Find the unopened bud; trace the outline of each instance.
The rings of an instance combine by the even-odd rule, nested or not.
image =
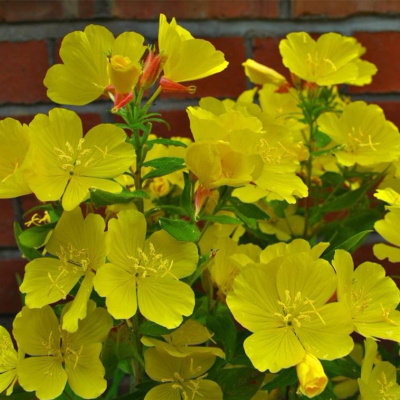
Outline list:
[[[140,66],[137,64],[130,61],[129,57],[125,57],[118,55],[113,55],[109,60],[108,70],[111,84],[114,86],[116,93],[123,94],[131,92],[136,84],[139,78],[141,71]]]
[[[164,93],[185,93],[194,94],[196,91],[196,86],[193,85],[189,86],[185,86],[179,83],[170,80],[164,76],[162,76],[160,80],[160,85]]]
[[[155,55],[154,51],[150,51],[145,61],[142,74],[139,81],[139,86],[145,90],[149,88],[154,85],[160,74],[162,70],[165,59],[165,57],[163,57],[159,54]]]
[[[242,65],[245,70],[245,75],[249,78],[252,83],[256,84],[263,85],[268,83],[273,84],[279,87],[286,83],[286,78],[275,70],[264,65],[259,63],[252,59],[247,59]]]
[[[303,361],[296,365],[296,369],[299,382],[298,392],[308,397],[308,398],[312,398],[320,394],[324,391],[328,381],[328,379],[323,369],[321,362],[314,356],[310,354],[306,353]]]

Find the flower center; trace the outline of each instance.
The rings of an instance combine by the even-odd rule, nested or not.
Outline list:
[[[294,328],[300,328],[303,320],[310,320],[313,315],[317,316],[320,320],[323,325],[326,324],[322,317],[314,305],[314,301],[306,297],[303,297],[300,291],[295,294],[297,295],[292,296],[289,290],[285,290],[285,297],[284,301],[280,300],[277,301],[279,306],[281,307],[281,312],[273,313],[283,322],[283,326],[289,326]]]
[[[355,152],[362,149],[366,147],[371,149],[373,151],[377,151],[376,146],[380,145],[380,142],[373,142],[371,135],[366,133],[359,128],[357,129],[353,126],[348,134],[349,142],[345,145],[349,150],[351,152]]]
[[[113,85],[117,93],[124,94],[131,92],[136,84],[138,80],[141,73],[141,69],[139,65],[131,61],[129,57],[118,55],[114,55],[109,58],[109,65],[108,69],[111,85]]]
[[[166,258],[160,253],[157,253],[152,242],[149,245],[148,251],[146,252],[139,248],[137,250],[137,257],[129,256],[128,257],[132,262],[133,272],[138,279],[143,279],[155,276],[164,278],[167,274],[177,279],[172,273],[171,270],[173,265],[173,261]]]
[[[73,176],[75,168],[82,165],[86,167],[94,160],[90,157],[88,157],[92,150],[90,149],[84,149],[83,147],[85,139],[81,137],[75,149],[67,140],[63,149],[56,147],[54,149],[59,160],[61,169],[67,172]]]

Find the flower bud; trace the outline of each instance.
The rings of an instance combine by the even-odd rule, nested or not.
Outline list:
[[[116,93],[125,94],[131,92],[138,80],[141,72],[140,66],[132,62],[129,57],[125,57],[118,55],[114,55],[110,57],[109,62],[108,68],[110,79],[111,84],[114,86]]]
[[[142,74],[139,81],[139,86],[145,90],[151,87],[156,81],[162,70],[165,59],[165,57],[163,57],[159,54],[155,55],[154,51],[150,51],[145,61]]]
[[[247,59],[243,64],[245,71],[245,75],[249,78],[252,83],[261,85],[269,83],[273,84],[280,87],[286,83],[286,78],[273,69],[259,63],[251,59]]]
[[[189,86],[185,86],[179,83],[170,80],[164,76],[162,76],[160,80],[160,85],[164,93],[185,93],[194,94],[196,91],[196,86],[193,85]]]
[[[298,392],[308,397],[308,398],[312,398],[322,393],[327,385],[328,379],[323,369],[321,362],[314,356],[310,354],[306,353],[303,361],[297,364],[296,368],[299,384]]]

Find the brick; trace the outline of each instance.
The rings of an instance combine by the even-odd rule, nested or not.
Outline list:
[[[168,138],[172,136],[177,136],[193,138],[190,131],[190,126],[188,117],[185,110],[171,110],[169,111],[160,111],[162,118],[166,120],[170,124],[170,129],[164,124],[157,124],[159,123],[153,125],[153,132],[159,136]]]
[[[10,22],[31,21],[39,21],[59,19],[63,18],[63,0],[2,0],[0,3],[0,21]]]
[[[264,38],[255,38],[253,42],[253,56],[254,60],[271,68],[275,70],[283,75],[289,80],[290,78],[290,74],[287,68],[283,65],[281,56],[279,50],[279,44],[282,38],[283,37],[268,37]]]
[[[42,83],[48,67],[48,53],[47,46],[45,41],[29,41],[27,42],[0,42],[0,59],[4,61],[0,64],[0,103],[34,103],[47,100],[45,87]]]
[[[21,300],[21,295],[18,288],[17,275],[22,278],[26,261],[22,259],[17,259],[15,260],[0,260],[1,279],[0,292],[0,314],[14,314],[21,310],[22,305]]]
[[[12,199],[0,199],[0,221],[1,219],[0,228],[0,247],[12,247],[16,246],[16,242],[15,242],[13,230],[14,216],[13,204]]]
[[[400,2],[397,0],[338,0],[334,1],[328,0],[292,0],[292,16],[297,17],[316,15],[323,15],[331,17],[343,17],[355,14],[372,14],[395,13],[400,13]]]
[[[95,17],[95,0],[80,0],[78,6],[78,14],[79,18],[89,19]]]
[[[400,102],[391,101],[385,102],[387,101],[382,101],[380,102],[375,102],[375,104],[378,104],[384,111],[386,119],[387,119],[392,122],[398,127],[400,128],[400,112],[399,114],[400,106]]]
[[[377,66],[378,71],[374,77],[371,84],[361,87],[350,86],[350,91],[354,93],[373,93],[400,92],[400,64],[393,61],[400,58],[400,32],[374,32],[376,33],[359,32],[354,35],[367,50],[362,59],[368,60]]]
[[[112,10],[112,16],[117,18],[128,19],[134,18],[141,19],[158,19],[160,13],[164,13],[168,18],[175,17],[178,19],[204,19],[215,18],[222,19],[245,18],[277,18],[279,9],[278,4],[278,0],[114,0]]]
[[[246,89],[246,79],[242,65],[246,58],[246,52],[243,38],[235,37],[228,37],[226,38],[204,38],[211,42],[216,48],[225,54],[225,58],[229,63],[228,67],[223,71],[212,76],[191,82],[184,82],[183,85],[195,85],[197,88],[195,95],[183,94],[163,94],[162,98],[174,98],[178,99],[191,98],[199,98],[207,96],[220,97],[236,97]]]

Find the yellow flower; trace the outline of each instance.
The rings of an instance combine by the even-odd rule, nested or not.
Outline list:
[[[385,361],[375,361],[377,353],[377,343],[371,339],[366,339],[365,344],[365,354],[361,370],[361,377],[358,381],[361,397],[362,400],[396,400],[400,398],[400,387],[397,383],[397,372],[396,367],[389,362]]]
[[[63,319],[63,329],[74,333],[78,328],[78,321],[86,317],[86,308],[92,289],[96,269],[104,263],[106,254],[105,237],[105,224],[101,215],[89,214],[84,220],[80,207],[70,212],[64,212],[56,226],[46,246],[46,250],[55,257],[36,258],[27,264],[24,279],[20,289],[22,293],[26,293],[26,305],[31,308],[39,308],[66,298],[74,286],[83,278],[76,296]]]
[[[63,63],[52,66],[45,75],[44,84],[48,88],[47,95],[53,101],[60,104],[85,105],[95,100],[103,94],[108,85],[114,85],[116,92],[125,93],[132,91],[141,73],[141,68],[139,62],[146,49],[143,43],[144,39],[142,35],[134,32],[124,32],[115,39],[112,33],[102,26],[94,25],[88,25],[84,31],[77,31],[67,34],[61,43],[60,54]]]
[[[280,74],[276,71],[266,66],[259,63],[252,59],[247,59],[242,65],[245,70],[245,74],[250,80],[253,84],[263,85],[268,83],[273,85],[278,87],[282,85],[286,82],[286,78]]]
[[[215,355],[204,353],[193,354],[187,357],[174,357],[167,353],[160,351],[155,348],[150,348],[144,353],[145,365],[145,371],[150,378],[155,381],[162,382],[162,384],[154,387],[146,394],[145,400],[178,400],[182,399],[201,400],[223,400],[223,395],[222,390],[216,382],[205,379],[206,373],[215,362]]]
[[[38,114],[30,124],[31,148],[28,156],[32,166],[26,174],[26,178],[32,191],[42,201],[54,201],[62,198],[63,208],[68,211],[72,210],[89,197],[89,189],[95,188],[114,193],[120,192],[122,188],[119,184],[110,180],[127,170],[134,160],[134,152],[132,146],[125,142],[126,135],[122,129],[111,124],[100,124],[91,129],[83,139],[81,120],[75,112],[64,109],[56,108],[49,112],[49,116]]]
[[[182,321],[183,317],[191,315],[194,307],[194,294],[190,286],[178,280],[192,274],[197,266],[198,252],[195,244],[178,241],[164,231],[155,232],[146,241],[146,221],[143,214],[135,210],[120,211],[117,219],[110,220],[107,235],[107,240],[109,251],[107,255],[110,263],[105,264],[98,269],[94,282],[95,289],[102,297],[106,297],[106,303],[108,311],[114,318],[121,319],[129,318],[136,314],[138,308],[143,316],[152,321],[169,329],[178,327]]]
[[[338,290],[337,288],[338,301],[346,306],[350,310],[354,326],[354,330],[366,337],[389,339],[391,340],[400,341],[400,312],[395,309],[400,301],[400,292],[395,282],[389,277],[385,277],[385,270],[381,265],[370,262],[364,262],[353,272],[354,267],[352,258],[350,254],[343,250],[336,250],[333,264],[337,272],[338,278]]]
[[[0,152],[0,198],[11,198],[31,193],[31,191],[24,177],[24,170],[28,167],[26,159],[26,155],[29,147],[29,138],[27,126],[22,124],[18,121],[11,118],[6,118],[0,122],[0,139],[1,143]]]
[[[336,290],[336,277],[333,269],[327,261],[313,258],[309,252],[300,252],[273,259],[266,264],[248,265],[235,279],[232,292],[227,295],[227,303],[236,320],[246,328],[253,332],[244,342],[244,350],[257,370],[274,372],[296,365],[302,361],[307,352],[321,359],[332,360],[346,355],[352,350],[353,342],[349,335],[352,330],[350,316],[343,304],[335,303],[326,304]]]
[[[386,120],[382,109],[378,106],[373,104],[369,105],[362,101],[356,101],[344,107],[343,112],[340,116],[334,113],[325,113],[318,120],[320,130],[332,138],[336,144],[342,145],[341,149],[335,151],[335,155],[339,163],[345,166],[353,166],[355,163],[363,166],[371,166],[380,163],[388,163],[397,159],[400,154],[400,136],[397,127],[391,122]]]
[[[17,352],[14,348],[10,335],[4,327],[0,326],[0,393],[6,391],[6,394],[9,395],[13,392],[13,388],[17,380],[17,372],[18,356]]]
[[[206,188],[212,189],[223,185],[234,186],[240,186],[251,181],[252,177],[251,174],[255,167],[253,160],[244,154],[233,150],[229,143],[221,141],[217,142],[211,141],[203,141],[203,142],[191,144],[187,149],[185,156],[185,161],[188,167],[198,178],[200,183]]]
[[[225,60],[224,55],[221,51],[217,51],[211,43],[202,39],[196,39],[185,29],[178,25],[174,17],[168,24],[165,14],[160,14],[159,24],[158,45],[161,55],[166,58],[163,69],[165,77],[174,82],[185,82],[200,79],[220,72],[228,66],[228,62]]]
[[[380,220],[375,223],[374,228],[384,239],[388,241],[391,245],[384,243],[379,243],[374,245],[373,250],[376,257],[381,260],[388,258],[390,262],[394,263],[400,261],[400,236],[399,232],[400,216],[400,209],[393,209],[386,214],[383,220]]]
[[[96,307],[93,301],[89,303],[87,318],[79,322],[79,330],[74,333],[69,333],[61,329],[58,319],[49,305],[39,309],[31,309],[24,307],[14,320],[13,330],[19,349],[29,356],[18,363],[18,381],[25,391],[35,391],[37,396],[40,400],[53,399],[61,395],[67,382],[74,393],[83,398],[90,399],[99,397],[106,389],[107,383],[104,377],[105,371],[99,357],[102,349],[102,343],[112,326],[112,321],[106,310]]]
[[[327,384],[328,380],[321,363],[316,357],[308,353],[306,353],[303,360],[298,364],[296,366],[297,375],[299,380],[299,385],[298,392],[304,395],[309,398],[312,398],[320,394],[324,391]]]
[[[313,82],[323,86],[328,86],[346,83],[361,86],[370,83],[373,75],[378,71],[373,63],[359,59],[365,52],[365,48],[354,38],[350,37],[346,37],[336,33],[327,33],[320,36],[317,41],[311,38],[309,34],[305,32],[295,32],[287,35],[287,38],[282,40],[279,46],[284,65],[293,73],[299,77],[309,82]]]
[[[150,337],[142,337],[141,341],[145,346],[150,347],[155,346],[158,350],[166,352],[172,356],[177,357],[185,357],[197,353],[204,353],[211,354],[225,359],[225,355],[223,351],[217,347],[213,347],[197,346],[211,339],[213,335],[208,330],[208,329],[199,322],[195,320],[189,319],[183,323],[180,327],[170,334],[162,335],[164,341]]]

